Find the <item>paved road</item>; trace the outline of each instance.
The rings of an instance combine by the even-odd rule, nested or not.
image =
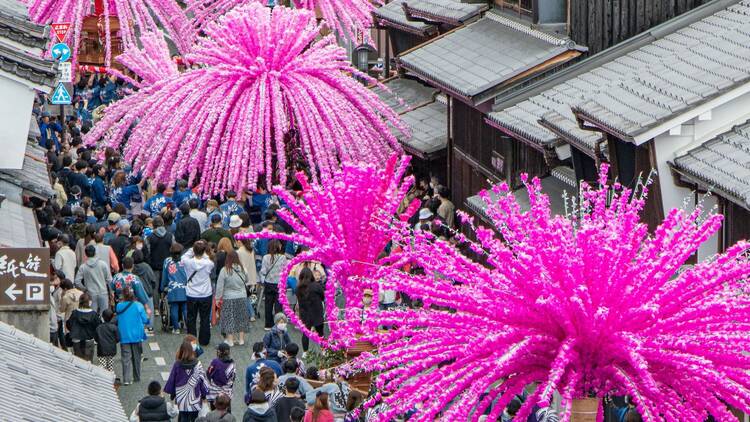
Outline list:
[[[149,358],[142,363],[142,369],[141,382],[128,386],[122,386],[119,390],[119,396],[125,411],[129,416],[141,398],[146,395],[146,387],[151,380],[159,380],[163,386],[167,379],[177,350],[184,336],[161,332],[160,325],[157,319],[156,325],[155,336],[150,336],[144,344],[144,356]],[[245,344],[241,346],[235,344],[231,351],[237,370],[237,375],[232,403],[232,412],[236,415],[242,415],[246,408],[242,398],[244,394],[245,376],[245,370],[252,361],[252,344],[257,341],[262,341],[264,333],[262,320],[256,320],[252,325],[252,332],[246,335]],[[213,327],[210,346],[205,348],[205,353],[200,357],[205,369],[215,356],[215,346],[224,341],[219,332],[218,327]],[[301,346],[301,334],[290,324],[292,340]],[[121,378],[122,370],[119,352],[115,362],[115,373]]]

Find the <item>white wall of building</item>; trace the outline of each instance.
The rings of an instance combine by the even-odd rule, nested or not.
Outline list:
[[[4,99],[0,103],[0,169],[22,169],[29,129],[31,111],[33,105],[34,93],[33,89],[0,73],[0,98]]]
[[[678,156],[712,138],[729,130],[734,126],[746,122],[750,117],[750,94],[746,94],[715,108],[710,112],[681,125],[680,127],[664,133],[654,138],[656,156],[665,216],[671,209],[681,207],[687,203],[687,209],[692,210],[694,202],[694,193],[691,189],[678,187],[674,183],[668,163]],[[698,253],[698,260],[702,260],[718,251],[718,232],[703,244]],[[704,209],[711,210],[717,203],[717,196],[709,196],[699,195],[703,200]]]

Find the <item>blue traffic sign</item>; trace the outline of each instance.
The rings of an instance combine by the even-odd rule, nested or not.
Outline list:
[[[58,84],[51,98],[51,103],[57,105],[62,105],[71,104],[71,97],[69,93],[65,87],[63,83],[58,83]]]
[[[69,60],[71,56],[71,51],[68,45],[64,43],[58,43],[52,46],[51,53],[53,59],[58,60],[62,62],[65,62]]]

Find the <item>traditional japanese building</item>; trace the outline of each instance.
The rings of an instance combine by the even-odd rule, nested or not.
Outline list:
[[[413,157],[411,163],[412,168],[416,174],[424,176],[435,176],[444,181],[446,175],[445,171],[447,167],[446,157],[447,139],[447,98],[436,89],[425,85],[417,80],[405,77],[399,77],[384,81],[385,90],[379,87],[373,87],[374,91],[382,98],[387,105],[399,114],[402,122],[411,133],[406,135],[394,130],[394,134],[398,137],[405,151]]]
[[[630,186],[651,173],[653,181],[643,218],[654,228],[668,210],[685,205],[690,207],[701,199],[707,208],[718,203],[728,219],[722,235],[704,245],[697,258],[702,259],[747,235],[747,205],[743,203],[740,184],[730,182],[744,178],[749,164],[742,152],[748,147],[743,143],[744,125],[750,117],[750,50],[748,1],[720,0],[707,4],[653,28],[520,91],[497,97],[494,111],[488,115],[487,121],[507,134],[542,152],[549,162],[569,166],[575,169],[576,180],[593,180],[598,162],[607,161],[611,164],[610,177]],[[705,198],[694,194],[699,191],[714,190],[715,195]]]
[[[39,249],[49,253],[43,246],[33,205],[48,199],[53,195],[47,170],[45,151],[38,146],[39,128],[32,112],[35,96],[40,92],[51,92],[57,72],[54,63],[40,58],[48,40],[48,35],[44,27],[35,25],[28,21],[25,6],[14,0],[0,0],[0,98],[8,99],[0,104],[0,141],[4,150],[0,157],[0,241],[0,253],[4,256],[20,250]],[[0,274],[0,320],[11,324],[42,339],[49,339],[48,300],[35,300],[25,303],[16,293],[20,282],[13,275]],[[43,278],[43,286],[47,289],[48,277]]]

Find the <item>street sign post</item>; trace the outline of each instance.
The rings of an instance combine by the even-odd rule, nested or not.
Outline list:
[[[71,104],[72,100],[70,95],[63,82],[59,82],[50,100],[51,104],[60,105],[64,105]]]
[[[52,23],[51,26],[55,35],[59,43],[65,42],[64,41],[67,33],[72,23]]]
[[[72,62],[61,62],[58,67],[60,72],[59,82],[66,83],[72,83]]]
[[[0,306],[44,305],[49,303],[49,276],[50,260],[48,248],[0,248]]]
[[[51,52],[52,58],[61,62],[65,62],[69,60],[71,56],[71,51],[68,45],[64,43],[57,43],[52,47]]]

